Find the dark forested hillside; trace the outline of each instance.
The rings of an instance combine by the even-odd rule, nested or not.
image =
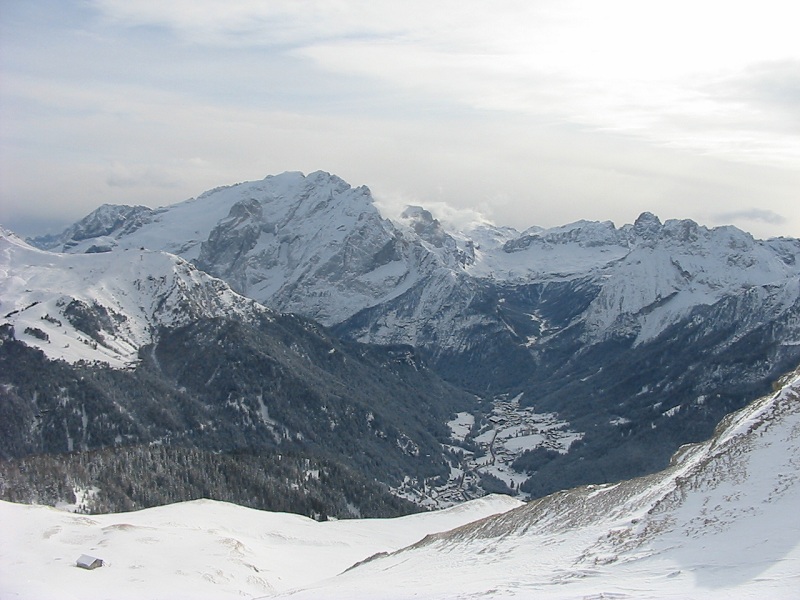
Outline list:
[[[253,325],[225,319],[206,319],[178,329],[161,331],[155,344],[142,349],[140,365],[131,370],[115,370],[101,365],[47,360],[42,353],[14,339],[13,331],[6,331],[0,351],[0,455],[7,460],[6,473],[18,468],[15,459],[41,454],[64,455],[116,447],[120,458],[100,453],[101,463],[123,465],[127,458],[153,463],[155,471],[172,472],[180,460],[191,460],[197,472],[211,464],[208,481],[149,476],[117,485],[108,469],[80,471],[84,454],[63,458],[78,486],[110,486],[93,509],[131,507],[210,494],[220,499],[240,499],[249,493],[254,497],[247,505],[305,512],[344,515],[343,505],[353,514],[386,514],[409,509],[381,495],[409,474],[421,481],[448,477],[449,467],[441,446],[448,433],[444,424],[453,412],[472,408],[474,398],[449,386],[432,374],[408,347],[383,348],[335,341],[318,324],[295,317],[266,315]],[[285,478],[267,457],[294,456],[296,465],[307,459],[317,466],[309,469],[326,474],[319,479]],[[51,467],[41,467],[55,478],[28,478],[28,497],[48,496],[65,481]],[[155,456],[141,445],[175,447],[174,453]],[[279,489],[298,487],[281,505]],[[223,492],[228,485],[242,485],[243,490]],[[369,489],[359,496],[352,486]],[[222,478],[211,476],[215,469],[226,475]],[[322,490],[331,487],[329,498]]]
[[[297,513],[316,518],[378,517],[407,514],[420,510],[417,506],[391,494],[386,486],[364,476],[339,462],[266,449],[255,449],[221,453],[189,448],[156,445],[152,446],[130,446],[61,455],[42,455],[9,461],[0,461],[0,498],[7,501],[48,504],[66,503],[74,506],[74,510],[90,514],[128,511],[177,502],[205,498],[229,502],[258,509]]]

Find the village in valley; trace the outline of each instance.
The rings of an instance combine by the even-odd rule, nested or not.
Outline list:
[[[527,450],[542,448],[565,454],[573,442],[581,439],[584,434],[570,430],[568,422],[560,421],[553,413],[537,413],[534,407],[520,407],[521,394],[512,398],[500,395],[493,400],[491,411],[476,421],[475,415],[465,412],[459,413],[448,424],[451,431],[451,444],[445,446],[451,457],[451,470],[449,480],[443,485],[433,486],[421,485],[409,478],[394,492],[428,508],[444,508],[494,492],[512,494],[523,500],[527,499],[527,494],[518,488],[530,475],[515,471],[511,464]]]

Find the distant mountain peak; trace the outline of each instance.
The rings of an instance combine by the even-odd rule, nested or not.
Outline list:
[[[653,212],[645,211],[640,214],[637,218],[634,223],[634,227],[640,229],[655,227],[660,228],[662,224],[660,220]]]
[[[439,221],[433,217],[431,212],[419,206],[407,206],[400,216],[420,238],[437,248],[441,248],[448,244],[454,248],[456,243],[451,236],[446,232]]]

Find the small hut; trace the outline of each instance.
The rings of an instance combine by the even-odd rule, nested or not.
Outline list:
[[[76,564],[78,567],[86,569],[91,570],[104,566],[104,562],[102,559],[83,554],[77,559]]]

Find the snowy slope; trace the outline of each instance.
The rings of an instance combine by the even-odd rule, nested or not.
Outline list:
[[[796,598],[800,582],[800,524],[796,513],[800,498],[800,370],[777,393],[759,400],[725,420],[709,442],[683,448],[666,471],[615,485],[583,487],[559,493],[525,505],[506,497],[488,497],[440,512],[393,519],[318,523],[296,515],[270,514],[207,500],[121,514],[85,517],[42,507],[0,503],[4,542],[0,547],[0,595],[4,598],[263,598],[274,597],[343,599],[388,598],[738,598]],[[91,573],[74,567],[74,562],[83,552],[106,560],[108,565]]]
[[[725,420],[710,441],[681,449],[668,470],[646,477],[608,486],[589,486],[558,493],[510,512],[431,537],[407,549],[374,560],[291,598],[484,598],[530,597],[544,598],[796,598],[800,583],[800,522],[797,517],[800,490],[800,370],[793,374],[781,391],[757,401]]]
[[[52,359],[100,361],[119,368],[136,362],[139,348],[151,342],[159,326],[181,326],[201,317],[234,316],[247,320],[248,315],[267,310],[253,302],[236,294],[223,282],[208,276],[181,258],[165,253],[138,249],[116,253],[66,254],[47,252],[33,248],[10,232],[0,230],[0,322],[14,326],[16,337],[29,345],[39,347]]]
[[[393,519],[331,521],[321,523],[296,515],[264,512],[228,504],[203,500],[127,513],[86,517],[39,506],[26,506],[0,502],[0,521],[5,539],[0,547],[0,596],[4,599],[140,599],[189,600],[261,597],[332,576],[375,553],[395,550],[421,539],[426,535],[449,529],[520,506],[519,502],[504,496],[490,496],[446,510]],[[90,572],[75,568],[75,560],[83,553],[102,558],[107,564],[103,568]]]

